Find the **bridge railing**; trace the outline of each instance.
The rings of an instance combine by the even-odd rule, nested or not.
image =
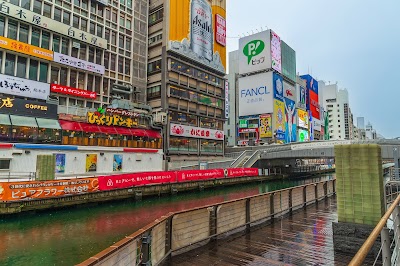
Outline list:
[[[329,180],[280,190],[245,198],[168,214],[162,217],[131,235],[126,237],[103,251],[78,265],[84,266],[93,265],[157,265],[164,262],[173,255],[183,253],[197,247],[202,246],[219,237],[244,230],[248,230],[253,226],[283,215],[290,212],[331,196],[335,193],[335,180]]]

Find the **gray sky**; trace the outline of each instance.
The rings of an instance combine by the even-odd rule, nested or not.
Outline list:
[[[297,71],[304,75],[310,68],[310,73],[316,79],[334,82],[338,82],[339,88],[348,88],[350,104],[355,121],[357,116],[365,116],[365,123],[370,121],[377,132],[388,138],[400,136],[400,90],[396,81],[400,78],[400,0],[384,0],[380,1],[364,0],[337,0],[333,1],[323,0],[227,0],[227,48],[229,52],[238,49],[238,36],[268,28],[273,30],[290,46],[296,51],[297,65]]]

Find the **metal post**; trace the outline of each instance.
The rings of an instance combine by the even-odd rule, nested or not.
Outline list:
[[[382,258],[383,266],[390,266],[391,264],[391,255],[390,244],[389,229],[386,227],[382,229],[381,234],[382,255]]]
[[[394,168],[394,178],[395,180],[399,180],[400,179],[399,174],[399,155],[398,150],[397,148],[393,148],[393,156],[395,165]]]
[[[395,261],[399,259],[400,251],[400,206],[396,206],[392,214],[393,223],[394,241],[394,251],[397,255],[396,256]]]

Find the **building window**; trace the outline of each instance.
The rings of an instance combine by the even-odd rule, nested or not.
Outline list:
[[[36,14],[41,14],[42,1],[38,0],[34,0],[33,8],[33,12],[38,13]]]
[[[15,55],[7,53],[6,55],[5,68],[5,73],[6,75],[10,75],[14,76],[15,60]]]
[[[17,26],[17,22],[12,20],[9,20],[8,23],[8,38],[12,39],[17,40],[17,31],[18,27]]]
[[[54,20],[61,22],[62,22],[62,10],[59,8],[55,7],[54,10]]]
[[[67,85],[67,79],[68,69],[66,68],[61,68],[60,75],[60,84],[65,85]]]
[[[44,3],[43,12],[43,16],[50,18],[51,18],[51,12],[52,6],[50,4],[46,3]]]
[[[28,43],[29,26],[27,25],[22,24],[20,25],[19,34],[19,41],[26,43]]]
[[[0,170],[9,170],[10,168],[10,163],[11,159],[0,159]]]
[[[29,10],[30,10],[30,2],[32,1],[28,0],[21,0],[21,7],[26,9]]]
[[[38,29],[32,29],[31,44],[35,46],[39,46],[40,44],[40,30]]]
[[[51,69],[51,78],[50,82],[52,83],[56,83],[57,84],[59,79],[59,75],[60,69],[58,67],[52,66]]]
[[[63,13],[63,23],[67,25],[70,25],[70,13],[65,11]]]
[[[147,98],[150,99],[157,98],[161,96],[161,85],[156,85],[158,86],[153,86],[149,88],[147,88]]]
[[[5,32],[5,19],[4,17],[0,17],[0,35],[3,36],[4,36]]]
[[[42,31],[42,36],[41,47],[45,49],[49,49],[50,43],[50,33],[45,31]]]
[[[48,64],[43,62],[40,62],[39,79],[40,82],[47,82],[48,68]]]
[[[17,65],[17,72],[16,76],[18,77],[25,78],[26,74],[27,64],[27,59],[23,57],[19,56],[18,58]]]
[[[38,61],[31,59],[30,60],[29,77],[29,79],[37,81],[35,80],[37,80],[38,68]]]
[[[157,60],[157,61],[152,62],[148,64],[148,70],[147,68],[148,74],[149,74],[160,71],[161,69],[161,60]]]
[[[150,15],[149,13],[148,26],[151,26],[157,23],[161,20],[162,20],[163,16],[163,9],[160,9],[156,11],[151,13]]]
[[[53,36],[53,51],[58,52],[60,51],[60,36],[54,35]]]

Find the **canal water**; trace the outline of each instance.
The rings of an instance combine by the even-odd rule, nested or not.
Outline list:
[[[177,195],[148,198],[138,201],[129,200],[105,203],[94,206],[84,206],[76,208],[57,210],[0,219],[0,265],[73,265],[82,261],[97,253],[169,212],[182,210],[240,198],[304,184],[332,179],[335,175],[324,175],[317,177],[301,179],[269,181],[210,189],[202,191],[186,193],[178,193]]]

